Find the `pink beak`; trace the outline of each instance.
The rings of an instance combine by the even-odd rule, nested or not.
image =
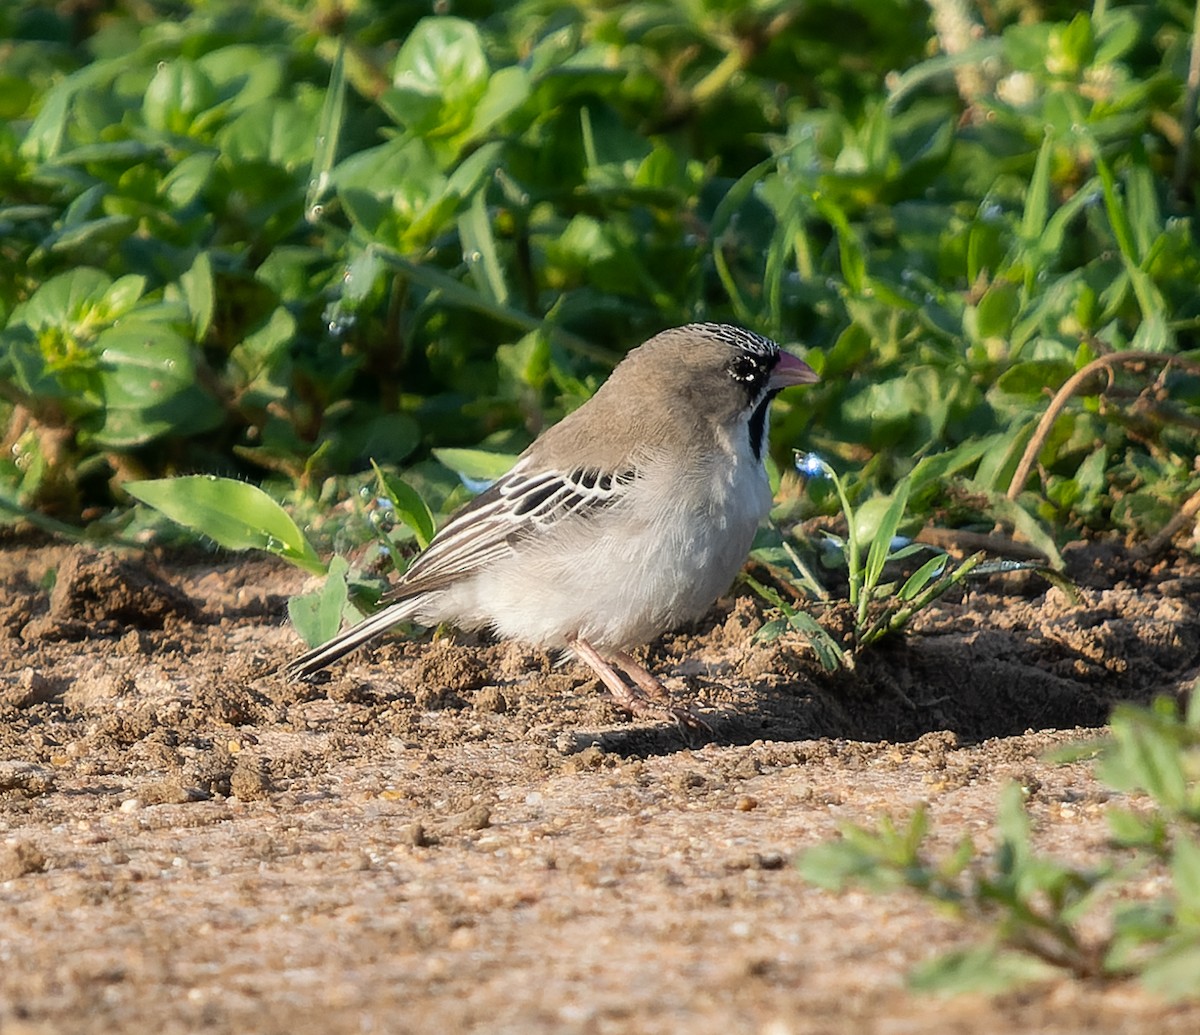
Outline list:
[[[775,391],[792,386],[817,382],[821,379],[808,364],[787,352],[780,350],[778,362],[769,377],[768,386],[769,391]]]

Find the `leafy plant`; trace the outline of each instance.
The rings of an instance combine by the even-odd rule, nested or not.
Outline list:
[[[846,568],[849,606],[852,612],[852,630],[846,642],[840,640],[807,611],[789,603],[775,590],[747,574],[742,577],[758,595],[783,612],[783,617],[767,623],[758,633],[759,640],[774,638],[788,627],[807,637],[825,671],[854,668],[855,654],[887,635],[899,632],[921,611],[968,578],[1018,571],[1036,571],[1074,595],[1069,583],[1039,562],[985,561],[985,551],[977,551],[953,566],[945,551],[912,542],[896,535],[908,516],[910,495],[915,478],[902,479],[890,497],[875,496],[859,507],[853,506],[838,472],[821,457],[812,453],[797,457],[797,469],[808,478],[827,478],[833,484],[847,530],[844,540],[826,531],[825,540],[838,552]],[[884,581],[887,565],[901,562],[923,551],[935,554],[900,581]],[[816,579],[805,569],[800,580],[792,580],[785,570],[784,577],[798,593],[813,587]],[[758,560],[766,559],[761,549],[752,554]],[[826,605],[829,597],[818,589],[817,594]]]
[[[130,483],[125,487],[132,497],[150,506],[177,523],[231,550],[262,549],[325,579],[318,590],[292,597],[288,603],[289,618],[305,641],[313,646],[334,636],[344,619],[360,620],[365,609],[376,603],[380,594],[377,584],[361,580],[343,556],[334,556],[328,565],[321,562],[310,542],[283,507],[255,485],[213,476],[195,476]],[[367,524],[392,569],[403,570],[405,563],[395,531],[398,522],[414,536],[419,550],[427,546],[435,533],[435,519],[426,501],[412,486],[374,465],[378,495],[374,497]]]
[[[938,958],[912,975],[917,987],[947,991],[974,990],[996,991],[1061,970],[1086,979],[1112,980],[1136,976],[1150,988],[1171,998],[1200,997],[1200,688],[1193,687],[1185,713],[1173,699],[1160,698],[1149,708],[1122,706],[1114,713],[1107,738],[1090,750],[1100,755],[1096,775],[1111,787],[1136,796],[1137,809],[1112,807],[1108,817],[1113,836],[1113,852],[1095,868],[1074,868],[1038,852],[1021,788],[1012,783],[1002,792],[994,848],[982,853],[967,836],[943,859],[929,859],[923,847],[930,826],[926,807],[920,806],[904,826],[885,818],[875,830],[848,825],[839,841],[805,850],[797,862],[805,878],[833,891],[855,885],[882,892],[909,887],[957,915],[985,924],[988,933],[981,945]],[[1153,870],[1166,888],[1154,899],[1135,891]]]
[[[0,418],[5,430],[0,492],[10,519],[37,509],[73,521],[121,503],[120,483],[193,471],[252,478],[302,508],[354,493],[372,458],[391,474],[419,483],[435,448],[517,452],[538,429],[583,401],[622,351],[665,325],[701,318],[734,320],[809,348],[823,387],[775,407],[776,445],[803,439],[837,462],[850,500],[896,485],[939,457],[973,455],[950,480],[915,481],[909,507],[955,509],[964,492],[1012,503],[1012,519],[1032,525],[1161,533],[1200,485],[1194,468],[1197,376],[1178,359],[1195,345],[1200,251],[1190,217],[1185,88],[1191,20],[1181,8],[1104,4],[1061,20],[992,8],[953,54],[924,3],[703,4],[473,5],[443,16],[371,1],[335,16],[314,3],[253,8],[234,0],[117,8],[94,21],[18,0],[0,12],[7,47],[0,82]],[[1070,396],[1027,462],[1044,396],[1105,355],[1131,351],[1173,359],[1148,370],[1121,364]]]

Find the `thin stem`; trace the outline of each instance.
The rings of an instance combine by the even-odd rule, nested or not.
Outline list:
[[[855,514],[846,494],[839,476],[829,465],[822,461],[822,465],[834,483],[847,524],[847,556],[849,591],[849,600],[852,607],[858,608],[860,612],[865,612],[865,602],[861,602],[863,579],[863,573],[860,558],[860,548],[855,527]],[[866,614],[859,614],[859,625],[863,620]]]
[[[1094,374],[1102,370],[1112,371],[1114,367],[1142,363],[1157,365],[1167,365],[1174,364],[1194,374],[1200,374],[1200,364],[1175,355],[1135,350],[1129,350],[1102,356],[1089,363],[1066,381],[1055,395],[1027,445],[1007,492],[1007,499],[1015,500],[1023,490],[1038,456],[1045,444],[1056,420],[1068,402]]]
[[[1198,0],[1195,11],[1186,90],[1183,104],[1181,134],[1178,157],[1172,186],[1173,192],[1177,198],[1181,195],[1186,185],[1190,169],[1192,146],[1192,136],[1195,127],[1197,104],[1200,99],[1200,0]]]
[[[1182,506],[1177,514],[1157,533],[1141,547],[1140,553],[1143,557],[1152,558],[1167,547],[1176,534],[1190,522],[1194,521],[1200,512],[1200,491],[1196,491]]]

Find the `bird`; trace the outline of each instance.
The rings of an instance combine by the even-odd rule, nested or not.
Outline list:
[[[773,501],[765,468],[770,403],[782,389],[820,381],[814,369],[767,337],[731,324],[701,322],[663,330],[627,354],[588,401],[538,436],[502,477],[452,515],[385,596],[383,609],[291,661],[285,671],[292,678],[306,679],[404,621],[432,627],[445,623],[573,656],[591,669],[622,710],[636,717],[671,720],[695,728],[708,728],[692,708],[676,706],[661,681],[631,656],[629,650],[701,617],[733,582]]]

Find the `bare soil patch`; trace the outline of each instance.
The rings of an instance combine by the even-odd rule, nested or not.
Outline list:
[[[273,562],[221,555],[155,558],[7,540],[0,551],[0,1031],[7,1032],[632,1032],[1181,1032],[1200,1031],[1200,1005],[1167,1006],[1129,985],[1102,987],[1066,980],[1005,997],[932,1000],[905,991],[904,970],[977,934],[907,896],[828,895],[802,883],[790,863],[798,849],[833,836],[839,824],[929,805],[943,844],[967,832],[986,845],[1001,784],[1023,780],[1041,845],[1082,862],[1104,850],[1108,800],[1086,764],[1047,765],[1043,753],[1103,723],[1114,702],[1183,691],[1200,672],[1200,566],[1186,556],[1140,564],[1114,544],[1082,544],[1069,553],[1079,604],[1038,580],[989,582],[923,616],[911,634],[867,656],[854,677],[825,677],[799,636],[753,645],[764,611],[748,596],[722,600],[701,627],[662,638],[647,659],[681,697],[699,697],[715,731],[711,744],[687,745],[677,729],[624,721],[583,671],[535,651],[458,636],[391,641],[341,664],[326,684],[294,685],[268,673],[298,649],[282,615],[303,577]]]

